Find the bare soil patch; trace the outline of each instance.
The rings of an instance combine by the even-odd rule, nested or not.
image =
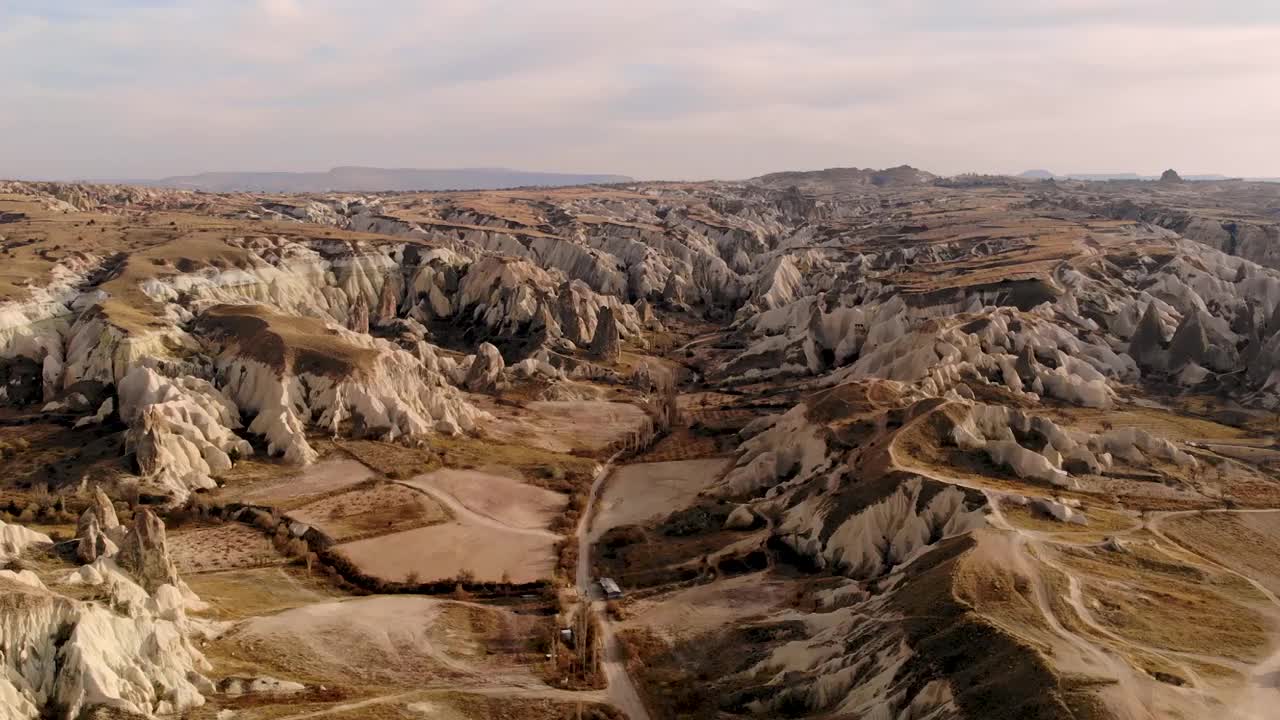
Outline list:
[[[568,496],[531,485],[507,475],[460,469],[442,469],[404,481],[406,485],[446,494],[471,511],[510,527],[520,529],[548,529],[557,514],[563,512],[568,502]]]
[[[198,527],[185,527],[173,530],[167,534],[169,552],[180,574],[185,577],[192,574],[261,567],[282,564],[285,560],[261,531],[236,522],[228,522],[210,526]]]
[[[645,522],[689,506],[701,492],[712,486],[720,475],[731,463],[732,459],[714,459],[661,462],[636,463],[618,467],[607,483],[602,497],[598,500],[597,513],[593,523],[593,531],[596,537],[614,527]]]
[[[454,521],[340,545],[334,548],[365,574],[387,581],[405,581],[411,577],[423,582],[444,580],[469,574],[477,582],[501,582],[528,583],[551,578],[555,564],[557,535],[517,530],[468,520],[463,522]]]
[[[442,522],[450,519],[447,510],[429,496],[399,484],[384,482],[370,487],[357,489],[322,498],[288,513],[287,518],[313,526],[338,543],[393,533]]]
[[[457,682],[468,680],[502,665],[529,658],[518,653],[489,653],[490,645],[500,651],[525,649],[524,644],[511,642],[532,634],[536,620],[516,621],[509,613],[470,605],[461,608],[452,601],[410,596],[377,596],[340,601],[320,602],[245,621],[214,645],[214,653],[229,664],[250,664],[285,677],[314,682],[354,685],[363,689],[380,686],[420,686],[434,681]]]
[[[537,401],[526,404],[525,411],[517,416],[501,417],[489,430],[494,437],[558,452],[575,452],[600,453],[645,431],[650,425],[650,419],[642,409],[632,404],[603,401]]]
[[[339,491],[372,478],[374,474],[366,466],[354,460],[342,458],[338,459],[327,459],[307,467],[298,473],[254,486],[247,489],[227,492],[231,497],[245,503],[280,507],[296,507],[311,498]]]

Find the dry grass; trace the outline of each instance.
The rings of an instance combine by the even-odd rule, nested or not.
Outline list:
[[[46,210],[41,203],[22,196],[0,195],[0,213],[23,213],[26,219],[4,225],[0,234],[4,239],[0,255],[0,299],[21,299],[27,296],[30,288],[45,285],[53,266],[72,252],[88,251],[90,242],[94,251],[101,246],[111,247],[121,242],[124,224],[121,219],[99,214],[68,214]]]
[[[326,601],[347,596],[332,588],[319,574],[309,575],[303,568],[290,566],[223,571],[184,576],[184,580],[201,599],[212,606],[207,614],[218,619],[238,620],[243,618],[269,614],[317,602]]]
[[[48,485],[53,491],[75,484],[85,477],[95,482],[108,482],[127,475],[130,469],[122,456],[123,436],[109,428],[76,429],[45,420],[16,426],[0,426],[0,443],[10,448],[3,458],[4,477],[0,484],[0,490],[28,492]]]
[[[964,536],[945,541],[907,569],[904,581],[895,592],[893,604],[904,616],[902,626],[916,654],[901,672],[922,672],[929,676],[943,675],[957,689],[955,703],[968,715],[994,720],[1058,719],[1097,720],[1107,716],[1093,694],[1096,678],[1069,678],[1058,674],[1038,647],[1049,637],[1043,616],[1031,610],[1032,579],[1011,570],[999,543],[974,551],[977,544],[1001,539],[993,534],[977,536]],[[1011,623],[1019,633],[1010,632]]]
[[[1046,408],[1044,414],[1060,424],[1093,433],[1100,433],[1112,428],[1124,428],[1131,427],[1145,430],[1155,435],[1172,441],[1206,439],[1224,440],[1241,438],[1248,435],[1244,430],[1204,418],[1176,412],[1138,406],[1102,410],[1078,407],[1060,407]]]
[[[368,371],[378,354],[376,350],[359,347],[346,340],[320,320],[278,313],[264,306],[220,305],[207,309],[197,323],[197,331],[220,339],[234,348],[239,356],[257,360],[283,374],[308,374],[347,377]]]
[[[1280,513],[1241,513],[1206,512],[1169,518],[1159,524],[1162,532],[1176,542],[1212,561],[1231,568],[1256,580],[1274,593],[1280,593],[1280,567],[1276,564],[1280,554]]]
[[[1109,536],[1136,528],[1141,523],[1137,518],[1121,512],[1094,505],[1082,509],[1088,520],[1088,525],[1078,525],[1056,521],[1027,507],[1001,503],[1002,513],[1008,522],[1016,528],[1024,529],[1046,534],[1074,543],[1100,542]]]
[[[439,454],[439,462],[445,466],[466,469],[476,469],[494,465],[506,466],[519,471],[526,481],[534,485],[559,492],[570,494],[588,487],[599,463],[591,458],[480,438],[464,436],[436,436],[430,440],[431,448]]]
[[[1224,572],[1213,572],[1179,563],[1143,544],[1133,542],[1125,554],[1091,548],[1059,547],[1055,557],[1080,579],[1085,601],[1097,621],[1122,638],[1148,646],[1252,662],[1261,661],[1268,646],[1269,622],[1255,608],[1265,606],[1266,598],[1241,578]]]
[[[518,617],[508,611],[414,596],[375,596],[335,602],[316,602],[245,621],[209,647],[221,672],[263,672],[304,682],[351,688],[361,693],[411,689],[435,682],[461,686],[479,682],[497,672],[519,672],[532,658],[530,640],[536,634],[534,626],[548,622],[544,616]]]
[[[650,448],[636,459],[641,462],[660,462],[710,458],[726,453],[726,446],[731,439],[723,443],[716,437],[694,433],[687,428],[677,428],[661,438]]]
[[[425,447],[414,447],[401,444],[372,439],[345,439],[336,441],[325,438],[314,441],[312,446],[322,453],[329,447],[339,450],[380,474],[393,479],[402,479],[425,473],[441,467],[441,457],[435,452]],[[438,442],[441,438],[433,438],[432,443]]]

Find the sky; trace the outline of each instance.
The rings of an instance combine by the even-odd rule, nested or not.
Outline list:
[[[1280,2],[1270,0],[549,0],[0,0],[0,178],[153,178],[206,171],[321,170],[340,165],[395,167],[509,167],[529,170],[620,173],[643,179],[744,178],[776,170],[912,165],[943,174],[1048,169],[1057,172],[1213,172],[1243,176],[1280,176]]]

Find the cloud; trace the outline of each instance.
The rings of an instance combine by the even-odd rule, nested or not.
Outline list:
[[[600,170],[646,177],[740,177],[782,168],[912,163],[938,171],[1015,171],[1038,165],[1061,171],[1178,169],[1246,174],[1280,174],[1279,97],[1268,89],[1280,85],[1280,4],[1247,0],[1221,4],[1184,1],[1020,0],[857,2],[845,0],[649,0],[543,0],[532,4],[485,0],[278,0],[46,2],[13,0],[0,7],[0,64],[9,71],[0,91],[0,176],[147,177],[214,169],[319,169],[346,163],[428,167],[500,165],[552,170]]]

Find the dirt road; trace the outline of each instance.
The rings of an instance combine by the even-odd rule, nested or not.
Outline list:
[[[607,681],[607,697],[612,704],[627,714],[630,720],[649,720],[649,714],[628,672],[614,628],[605,611],[605,604],[593,587],[591,572],[590,552],[592,547],[590,527],[595,504],[600,496],[606,480],[612,475],[616,453],[596,475],[576,530],[579,546],[576,580],[579,596],[596,618],[601,632],[603,651],[602,667]]]

